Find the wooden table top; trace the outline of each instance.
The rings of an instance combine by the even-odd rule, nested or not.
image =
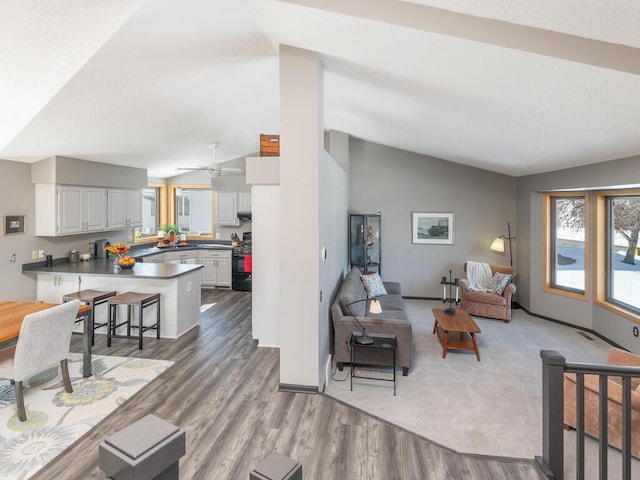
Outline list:
[[[451,332],[482,333],[481,330],[465,310],[458,309],[454,315],[446,313],[443,309],[432,309],[436,321],[440,327],[444,330]]]
[[[25,316],[29,314],[47,309],[59,305],[54,303],[0,301],[0,343],[17,338],[19,334],[21,326]],[[79,309],[79,313],[83,313],[92,307],[85,305],[81,305]]]

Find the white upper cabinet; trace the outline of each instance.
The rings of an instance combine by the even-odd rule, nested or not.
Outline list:
[[[239,192],[238,195],[238,212],[252,212],[252,194],[249,192]]]
[[[90,232],[106,230],[107,222],[107,196],[105,188],[95,187],[84,187],[83,192],[84,201],[83,202],[84,209],[85,231]]]
[[[74,234],[105,230],[107,217],[106,202],[106,188],[42,184],[44,185],[36,185],[36,236],[50,236]]]
[[[233,192],[217,192],[215,195],[216,223],[218,225],[233,226],[239,226],[239,220],[237,214],[238,212],[237,193]]]
[[[111,189],[107,189],[108,205],[108,211],[107,230],[115,230],[136,227],[142,225],[142,192],[139,190]]]

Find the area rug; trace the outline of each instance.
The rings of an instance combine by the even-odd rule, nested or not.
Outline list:
[[[20,422],[17,416],[14,387],[7,381],[0,381],[0,460],[0,479],[27,479],[151,381],[174,363],[169,361],[94,355],[92,365],[93,376],[84,379],[81,374],[82,354],[70,354],[69,369],[74,393],[65,393],[58,366],[31,378],[25,390],[26,422]]]

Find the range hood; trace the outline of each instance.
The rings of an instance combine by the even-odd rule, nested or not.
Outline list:
[[[247,221],[246,220],[250,221],[252,219],[252,215],[251,212],[238,212],[237,215],[238,219]]]

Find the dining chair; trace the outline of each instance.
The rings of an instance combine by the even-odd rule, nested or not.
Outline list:
[[[0,351],[0,378],[9,379],[15,386],[18,415],[20,421],[26,421],[26,412],[24,402],[24,381],[60,362],[62,376],[66,392],[72,393],[73,391],[69,375],[67,360],[68,356],[72,331],[81,302],[75,300],[48,309],[26,315],[23,320],[18,339],[15,345]]]

